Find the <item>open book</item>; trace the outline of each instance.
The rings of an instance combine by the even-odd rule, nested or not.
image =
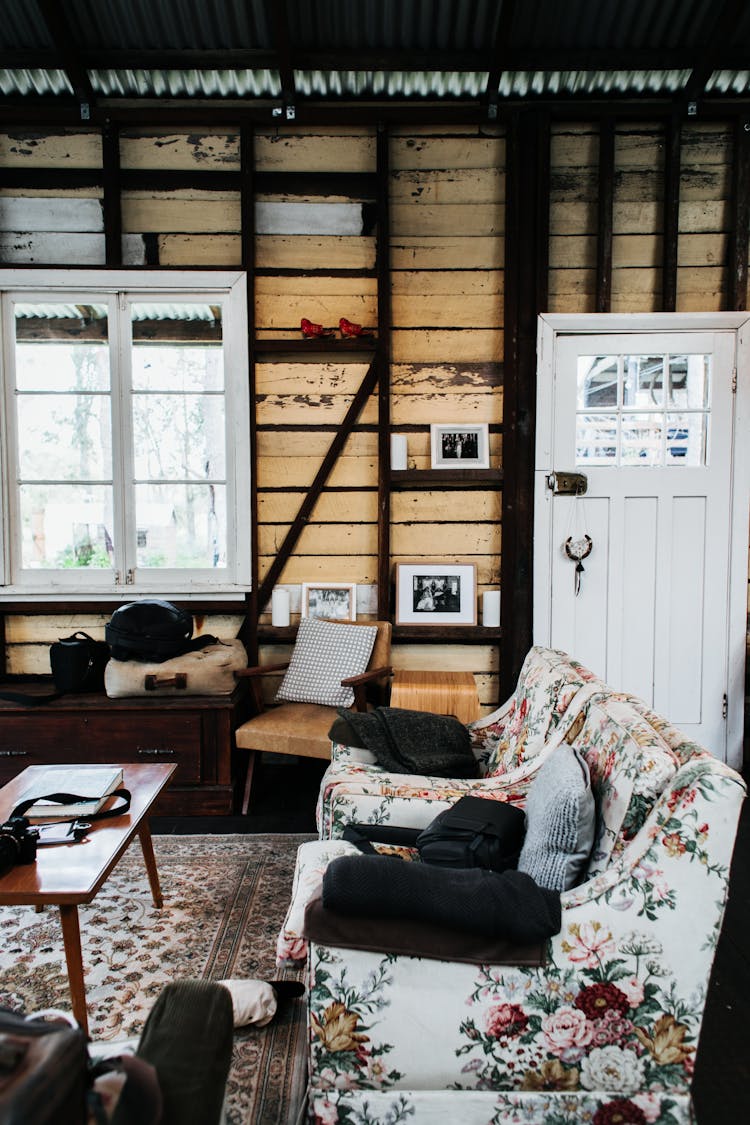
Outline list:
[[[67,765],[59,767],[49,767],[35,779],[34,785],[24,793],[23,799],[40,798],[24,815],[30,820],[47,820],[77,818],[84,818],[98,812],[104,805],[108,796],[122,784],[123,772],[121,767],[112,765]],[[40,799],[44,796],[57,793],[73,794],[80,799],[67,805]]]

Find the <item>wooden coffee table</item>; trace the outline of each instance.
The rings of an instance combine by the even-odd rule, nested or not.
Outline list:
[[[161,908],[162,898],[147,816],[155,800],[166,786],[177,767],[173,764],[123,764],[123,786],[130,790],[132,798],[129,811],[121,816],[94,822],[88,837],[80,844],[39,847],[35,863],[17,866],[0,877],[0,905],[59,906],[73,1015],[87,1034],[88,1028],[78,906],[92,901],[136,835],[140,839],[154,905]],[[29,766],[0,790],[0,822],[5,822],[33,783],[36,788],[48,766]]]

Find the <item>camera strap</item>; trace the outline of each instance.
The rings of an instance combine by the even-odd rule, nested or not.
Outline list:
[[[125,788],[120,788],[113,791],[109,796],[120,798],[120,803],[108,808],[84,816],[54,817],[55,823],[63,823],[67,821],[83,820],[90,822],[120,816],[129,810],[131,803],[131,791]],[[19,803],[10,815],[10,819],[24,816],[30,807],[40,801],[50,801],[60,805],[76,804],[90,799],[79,795],[68,793],[54,793],[29,798]]]

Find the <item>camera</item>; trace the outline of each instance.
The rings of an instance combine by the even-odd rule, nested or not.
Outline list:
[[[24,817],[13,817],[0,826],[0,877],[15,866],[33,863],[36,859],[39,829],[29,827],[29,821]]]

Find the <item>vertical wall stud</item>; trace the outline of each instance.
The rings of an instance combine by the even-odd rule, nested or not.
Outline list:
[[[598,211],[596,266],[596,313],[605,313],[611,311],[612,279],[613,206],[614,186],[614,167],[615,137],[614,122],[610,117],[600,122],[599,145]]]
[[[664,172],[664,194],[662,303],[660,311],[675,312],[677,304],[677,276],[681,162],[682,124],[675,113],[667,123]]]
[[[507,165],[505,260],[503,426],[503,461],[504,481],[502,505],[500,697],[505,698],[511,694],[532,639],[533,613],[533,522],[536,386],[536,338],[538,314],[546,308],[549,253],[550,117],[533,111],[516,111],[510,118],[506,143]]]
[[[392,318],[391,307],[390,240],[390,218],[389,209],[390,187],[389,131],[387,125],[380,123],[377,135],[377,285],[378,331],[377,363],[378,371],[378,521],[377,613],[380,620],[387,620],[389,616],[390,588],[390,422],[391,414],[390,397],[391,343]]]
[[[103,192],[103,219],[105,242],[105,265],[112,267],[121,265],[123,260],[122,243],[122,221],[121,198],[119,127],[111,121],[107,121],[102,132]]]
[[[748,262],[750,223],[750,121],[746,115],[741,115],[735,120],[732,175],[732,211],[731,232],[728,249],[729,278],[727,307],[728,311],[741,311],[747,309],[748,293]]]

